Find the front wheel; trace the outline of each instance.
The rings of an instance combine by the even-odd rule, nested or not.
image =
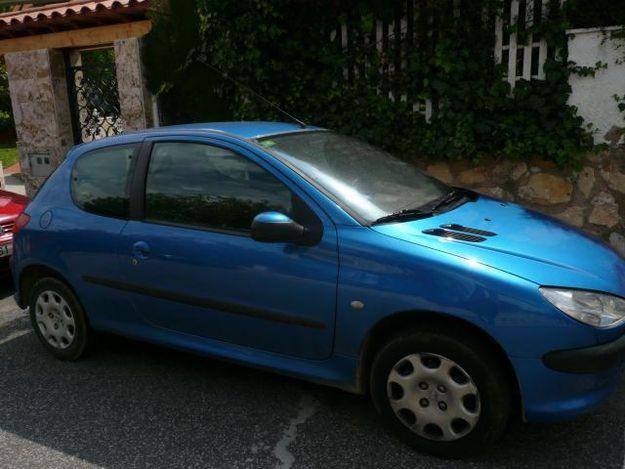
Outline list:
[[[405,441],[417,449],[438,456],[458,458],[476,453],[500,437],[505,429],[510,413],[511,391],[502,365],[493,352],[484,346],[482,341],[467,334],[441,328],[403,333],[396,336],[384,345],[375,358],[372,366],[370,387],[374,405],[394,431]]]
[[[30,293],[29,304],[30,316],[33,327],[37,335],[44,346],[52,355],[62,360],[76,360],[82,356],[90,342],[91,336],[86,317],[83,309],[70,288],[63,282],[55,278],[43,278],[35,283]]]

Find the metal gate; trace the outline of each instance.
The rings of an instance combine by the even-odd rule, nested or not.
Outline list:
[[[118,91],[114,53],[112,49],[102,49],[90,51],[80,51],[80,65],[70,66],[69,53],[66,57],[69,99],[75,143],[82,143],[121,133],[123,129]]]

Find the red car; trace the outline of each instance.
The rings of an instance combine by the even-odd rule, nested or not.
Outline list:
[[[12,252],[13,229],[16,219],[30,201],[30,199],[19,194],[0,190],[0,275],[5,275],[10,272],[9,265],[9,259]]]

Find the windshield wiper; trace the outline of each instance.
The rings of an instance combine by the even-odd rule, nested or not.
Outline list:
[[[433,214],[435,212],[445,206],[449,205],[454,202],[463,198],[467,197],[467,192],[461,189],[454,188],[448,193],[444,196],[436,201],[430,206],[428,207],[427,211]]]
[[[379,218],[372,223],[371,226],[395,221],[399,221],[407,219],[415,219],[426,218],[432,216],[432,212],[428,211],[424,211],[419,209],[404,209]]]
[[[433,202],[420,208],[408,209],[403,209],[380,218],[374,221],[371,225],[375,225],[385,223],[410,219],[414,220],[416,219],[427,218],[435,215],[437,211],[446,206],[458,201],[466,199],[472,199],[472,191],[459,188],[453,188],[451,191]]]

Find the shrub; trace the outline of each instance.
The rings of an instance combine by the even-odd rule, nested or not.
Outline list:
[[[560,49],[546,63],[546,81],[520,81],[513,92],[494,61],[495,15],[504,8],[501,0],[475,0],[459,2],[432,0],[421,2],[412,30],[397,30],[379,51],[374,34],[377,18],[389,22],[399,17],[401,2],[350,0],[192,0],[159,5],[153,13],[154,29],[146,41],[145,53],[150,89],[158,93],[167,122],[231,119],[284,119],[283,115],[256,98],[251,89],[309,123],[359,136],[409,158],[421,155],[438,158],[477,158],[488,153],[517,159],[540,155],[562,164],[575,163],[581,151],[592,147],[592,138],[575,109],[566,104],[570,91],[567,79],[573,68],[567,61],[565,29],[568,24],[564,15],[558,12],[533,29],[546,37],[553,50]],[[351,39],[345,52],[337,39],[329,40],[340,24],[347,24]],[[428,99],[434,104],[430,122],[412,108]]]

